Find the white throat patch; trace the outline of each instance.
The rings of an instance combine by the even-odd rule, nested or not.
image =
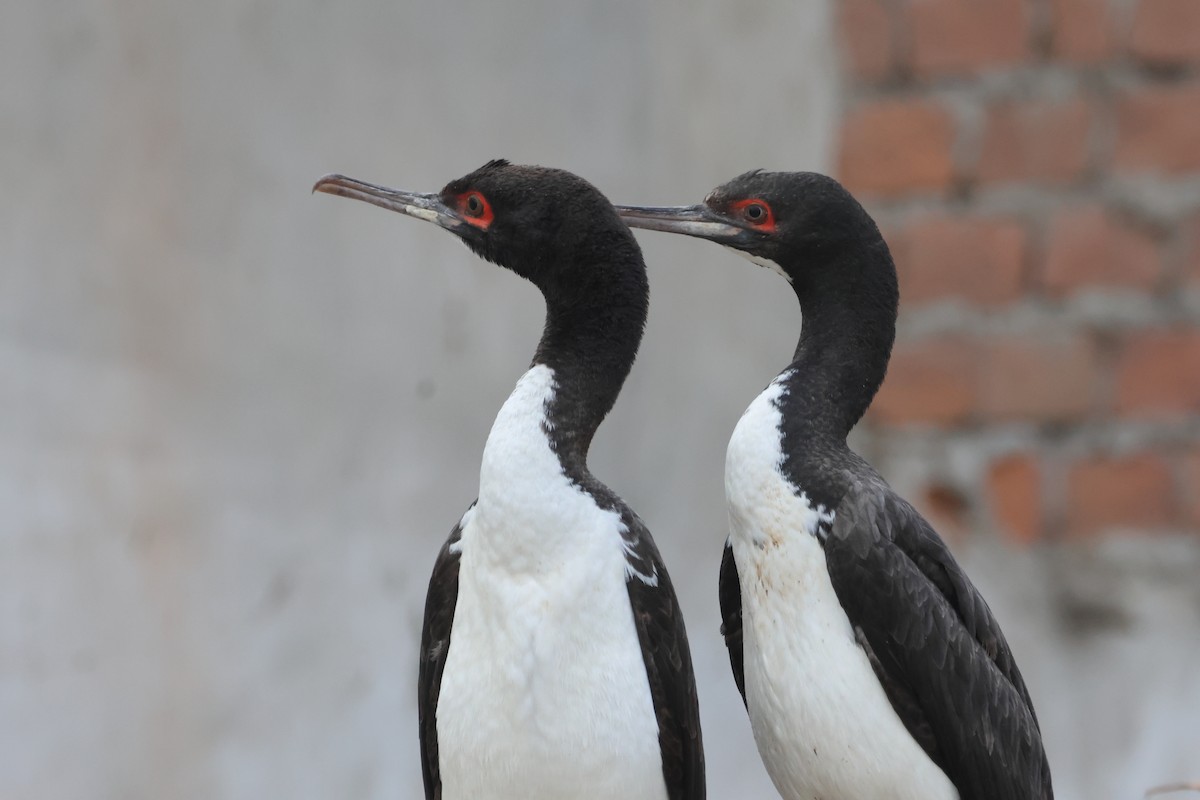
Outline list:
[[[761,267],[767,268],[784,277],[790,284],[792,281],[792,277],[775,262],[771,260],[728,245],[722,245],[728,250],[740,256]]]

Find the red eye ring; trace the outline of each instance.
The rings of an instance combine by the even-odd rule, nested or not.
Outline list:
[[[457,199],[458,209],[468,223],[481,229],[488,229],[494,218],[494,213],[486,197],[476,189],[460,194]]]
[[[773,232],[776,227],[776,222],[770,205],[764,200],[757,198],[740,199],[731,204],[730,210],[738,214],[755,229],[764,232]]]

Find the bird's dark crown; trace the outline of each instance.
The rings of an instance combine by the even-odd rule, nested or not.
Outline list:
[[[602,193],[587,181],[567,171],[547,167],[514,165],[503,159],[491,161],[468,174],[447,184],[440,193],[441,200],[470,223],[456,232],[477,255],[526,277],[544,291],[564,288],[563,282],[587,285],[626,265],[642,266],[638,244]]]

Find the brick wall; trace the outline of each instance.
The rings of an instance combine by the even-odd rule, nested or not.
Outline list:
[[[972,530],[999,532],[1020,543],[1121,532],[1192,533],[1200,532],[1200,0],[838,0],[838,23],[847,87],[838,154],[839,176],[876,216],[894,252],[901,280],[902,318],[890,375],[867,421],[875,458],[893,466],[909,495],[951,536]]]

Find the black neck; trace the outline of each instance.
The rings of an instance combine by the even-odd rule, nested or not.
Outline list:
[[[545,327],[532,363],[546,365],[554,370],[556,389],[554,400],[547,409],[547,432],[554,450],[568,472],[578,479],[586,474],[586,458],[595,431],[611,409],[634,362],[643,333],[648,307],[648,283],[639,255],[636,264],[577,269],[569,289],[560,291],[543,287],[547,308]]]
[[[895,335],[898,295],[895,273],[886,247],[880,239],[877,246],[857,248],[837,260],[842,262],[820,270],[831,285],[822,285],[819,278],[808,284],[795,286],[802,310],[802,330],[786,383],[787,391],[782,403],[786,452],[795,453],[817,443],[844,447],[846,436],[864,414],[883,381]]]

